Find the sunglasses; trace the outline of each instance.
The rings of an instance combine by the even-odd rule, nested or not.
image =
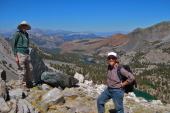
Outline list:
[[[117,58],[113,56],[111,56],[106,59],[110,60],[111,59],[116,60]]]

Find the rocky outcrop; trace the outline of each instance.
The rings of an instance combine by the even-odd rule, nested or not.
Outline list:
[[[97,113],[96,102],[96,100],[99,95],[106,87],[106,86],[102,84],[100,85],[93,85],[92,81],[88,81],[86,80],[82,83],[77,84],[80,87],[76,87],[66,88],[63,90],[61,90],[55,87],[54,88],[46,84],[42,84],[42,90],[38,90],[37,87],[30,89],[30,92],[26,92],[22,90],[19,86],[19,81],[13,80],[11,80],[5,83],[8,88],[10,100],[6,101],[5,102],[4,98],[0,97],[0,112],[5,113],[29,113],[27,112],[34,113]],[[170,112],[170,105],[168,104],[164,104],[159,100],[154,100],[149,102],[143,98],[139,97],[137,97],[134,93],[125,94],[124,102],[125,112],[126,113],[138,113],[140,110],[144,113],[152,112],[153,113],[162,112],[160,113]],[[111,100],[106,103],[105,107],[106,109],[106,113],[108,113],[107,111],[114,108],[113,105],[114,107],[112,100]]]
[[[48,69],[45,65],[43,61],[40,57],[36,52],[35,50],[30,48],[30,52],[31,62],[33,66],[33,72],[32,79],[34,82],[38,82],[41,81],[41,74],[44,72],[48,70]]]
[[[83,83],[84,81],[84,76],[83,75],[76,72],[74,76],[74,78],[75,78],[80,82],[78,83]]]
[[[7,94],[8,96],[7,92],[7,89],[6,84],[4,80],[0,78],[0,97],[1,97],[5,100],[7,100]]]

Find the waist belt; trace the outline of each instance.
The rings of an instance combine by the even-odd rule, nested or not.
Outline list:
[[[107,87],[110,89],[123,89],[123,87],[117,88],[113,88]]]

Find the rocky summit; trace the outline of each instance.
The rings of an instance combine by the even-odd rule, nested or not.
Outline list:
[[[14,80],[4,81],[2,78],[0,81],[0,113],[97,113],[96,100],[99,95],[106,87],[106,86],[102,84],[100,85],[96,85],[91,81],[84,80],[83,76],[80,74],[76,73],[75,78],[82,82],[80,82],[73,86],[69,88],[67,88],[67,87],[63,89],[59,87],[51,87],[50,85],[46,84],[45,83],[41,84],[41,88],[40,90],[37,86],[32,88],[31,88],[29,92],[24,91],[20,86],[18,80]],[[170,104],[163,104],[160,100],[156,100],[148,101],[141,97],[136,97],[135,93],[128,93],[130,94],[125,94],[124,101],[125,113],[169,113],[170,111]],[[106,108],[106,113],[110,113],[107,110],[114,109],[114,105],[111,99],[108,103],[107,101],[105,108]]]

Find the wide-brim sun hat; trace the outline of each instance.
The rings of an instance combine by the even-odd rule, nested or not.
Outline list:
[[[112,55],[116,57],[117,59],[117,53],[113,52],[109,52],[108,55],[108,56]]]
[[[17,29],[20,29],[22,25],[26,25],[27,26],[27,30],[30,30],[31,28],[31,27],[26,21],[22,21],[21,24],[18,25]]]

